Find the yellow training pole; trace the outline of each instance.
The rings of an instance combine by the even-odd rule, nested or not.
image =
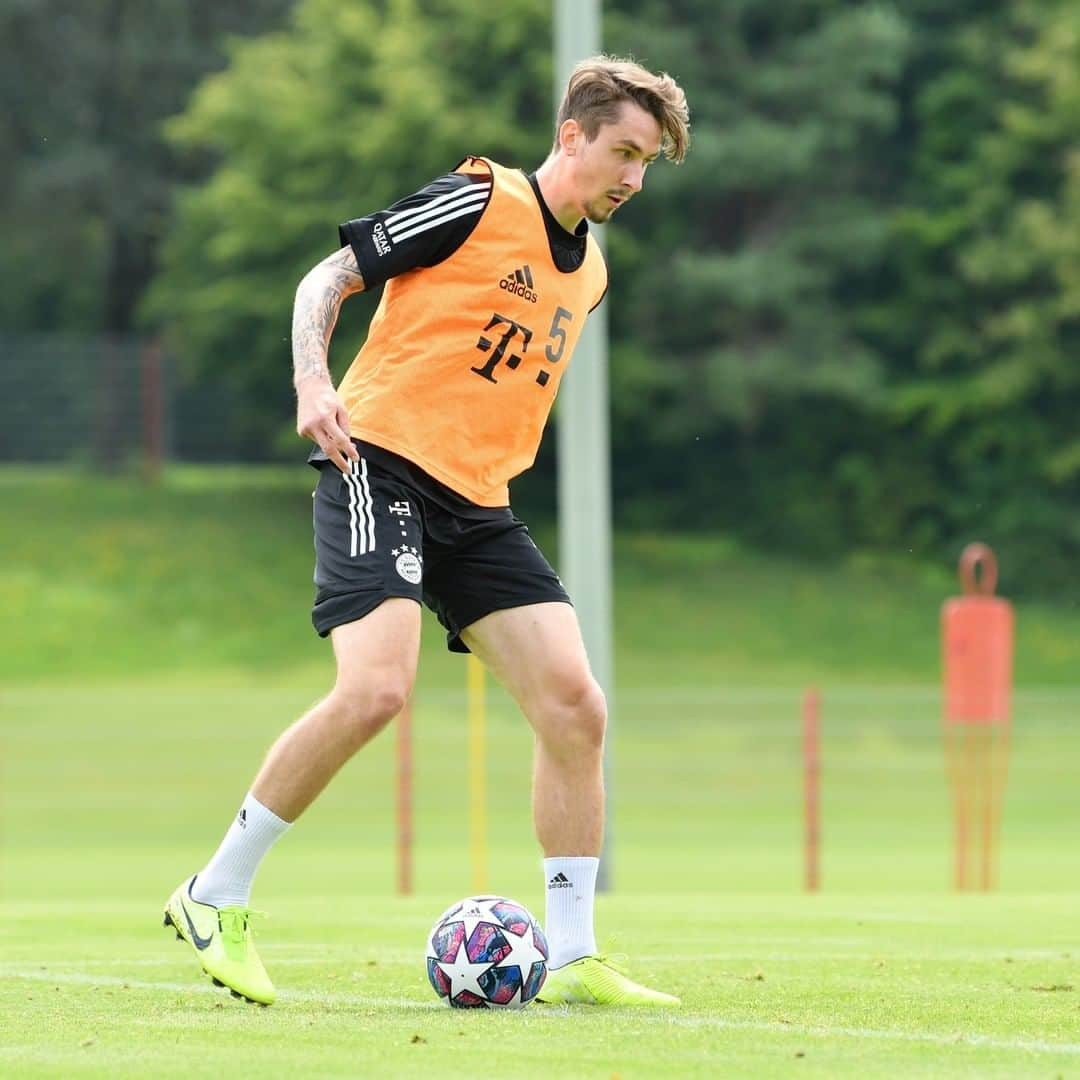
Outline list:
[[[398,863],[398,891],[400,895],[411,895],[413,887],[413,828],[412,799],[413,775],[412,746],[412,698],[409,697],[397,719],[397,841]]]
[[[472,889],[476,896],[487,892],[487,817],[485,745],[486,740],[485,691],[485,674],[483,666],[473,654],[467,656],[467,685],[469,781],[470,805],[470,848],[472,872]]]

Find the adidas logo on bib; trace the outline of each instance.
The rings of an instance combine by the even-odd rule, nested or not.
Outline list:
[[[514,295],[519,296],[532,303],[538,303],[538,296],[535,291],[530,267],[525,265],[502,279],[499,283],[500,288]]]

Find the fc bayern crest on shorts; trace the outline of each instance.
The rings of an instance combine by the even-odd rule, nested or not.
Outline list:
[[[417,547],[403,547],[392,549],[391,554],[395,559],[395,568],[399,576],[411,584],[417,584],[421,582],[423,573],[422,566],[422,557]]]

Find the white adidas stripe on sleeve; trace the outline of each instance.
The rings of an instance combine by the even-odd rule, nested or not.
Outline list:
[[[448,203],[457,203],[463,200],[473,198],[479,195],[486,199],[487,194],[491,189],[491,182],[469,185],[436,197],[420,206],[403,210],[388,216],[385,223],[388,230],[392,232],[396,228],[414,218],[434,212]]]
[[[477,214],[482,205],[474,203],[449,211],[442,216],[432,219],[400,233],[393,234],[393,240],[398,243],[459,217],[472,214]]]
[[[485,192],[475,192],[466,197],[433,209],[426,208],[406,222],[388,226],[387,233],[395,243],[399,243],[430,228],[468,214],[479,214],[482,210],[487,197]]]

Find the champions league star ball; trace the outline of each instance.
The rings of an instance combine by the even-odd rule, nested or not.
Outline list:
[[[483,896],[467,898],[450,907],[437,921],[428,938],[426,957],[428,977],[437,994],[453,1007],[520,1009],[529,1003],[541,989],[547,974],[548,945],[541,927],[523,905],[504,897]]]

